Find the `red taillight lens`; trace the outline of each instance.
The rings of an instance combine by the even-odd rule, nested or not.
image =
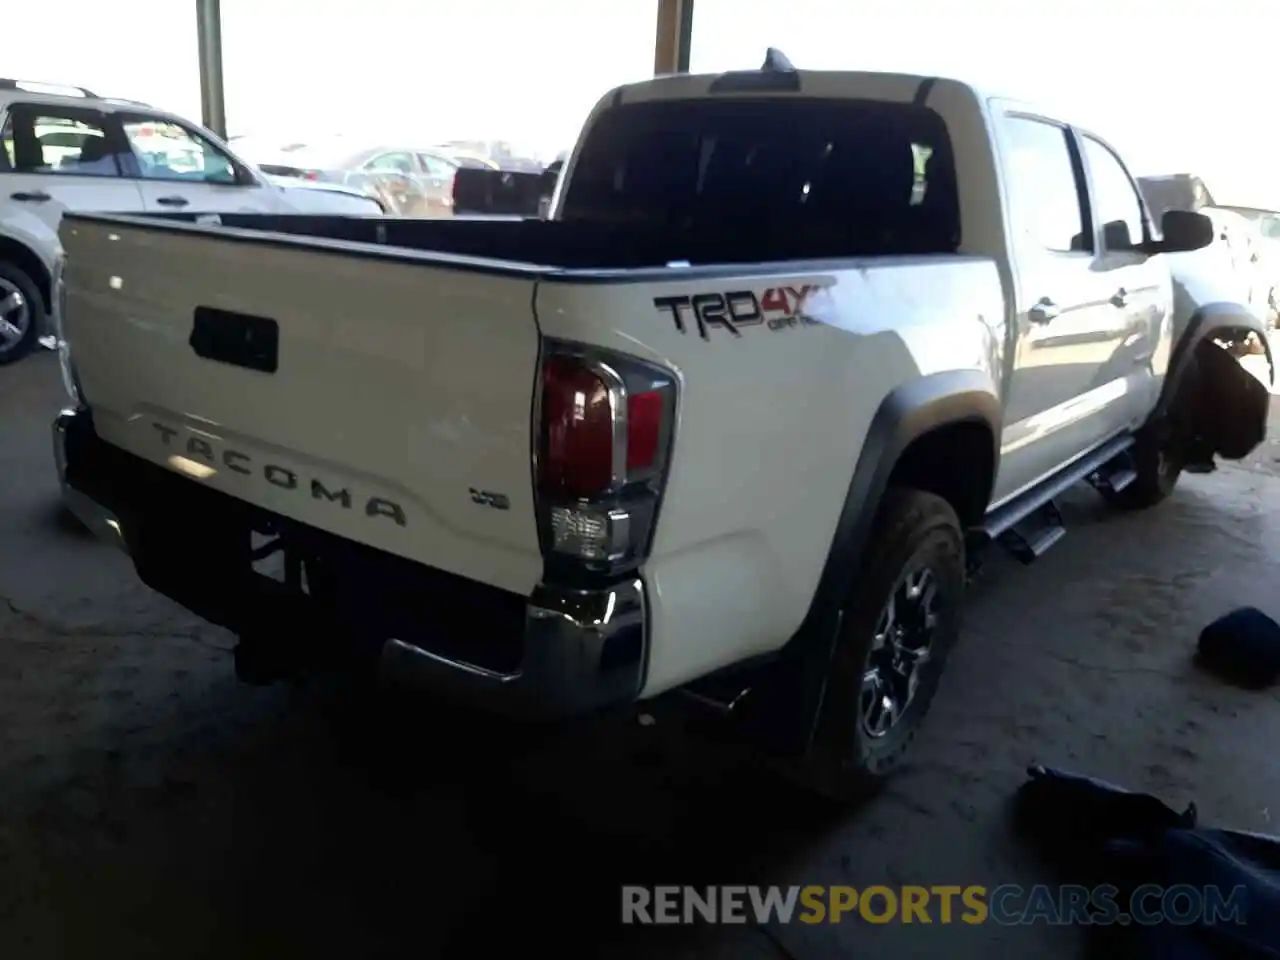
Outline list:
[[[540,541],[548,561],[582,564],[592,571],[615,574],[644,560],[651,543],[659,503],[666,480],[666,451],[673,430],[676,399],[674,378],[668,371],[638,359],[598,349],[589,350],[554,340],[545,340],[541,382],[537,490]]]
[[[665,401],[661,391],[654,390],[629,396],[627,402],[627,472],[631,474],[648,470],[654,466],[658,460],[660,439],[665,410]]]
[[[586,498],[606,492],[613,486],[615,433],[614,414],[608,384],[577,358],[553,357],[547,359],[543,367],[542,428],[543,442],[540,459],[540,492],[557,497]]]
[[[302,178],[309,181],[315,181],[319,180],[319,173],[313,170],[303,171]]]

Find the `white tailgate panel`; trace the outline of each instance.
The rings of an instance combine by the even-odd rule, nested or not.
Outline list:
[[[68,258],[67,334],[99,435],[113,444],[253,504],[377,548],[513,592],[528,594],[541,574],[531,482],[531,403],[539,347],[530,276],[434,267],[427,263],[230,239],[214,235],[77,222],[62,232]],[[279,325],[279,369],[271,374],[200,358],[189,343],[197,305],[274,319]],[[476,502],[471,490],[507,498],[507,510]]]

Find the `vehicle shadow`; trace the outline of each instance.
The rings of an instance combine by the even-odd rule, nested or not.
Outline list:
[[[468,836],[471,855],[494,868],[451,913],[443,946],[447,954],[552,943],[590,955],[645,943],[689,940],[689,930],[621,926],[621,886],[629,884],[694,886],[777,882],[778,872],[857,813],[812,801],[760,767],[746,751],[670,716],[643,727],[630,715],[603,718],[585,725],[538,729],[383,692],[373,703],[346,695],[327,702],[326,713],[335,751],[356,765],[352,770],[391,802],[412,805],[448,781],[460,787],[461,823],[407,821],[401,867],[430,862],[441,829],[458,829]],[[458,738],[431,751],[429,763],[405,764],[405,757],[422,752],[419,731],[433,728],[459,731]]]
[[[247,690],[219,670],[211,679],[186,678],[190,688],[161,700],[110,690],[122,710],[108,721],[100,698],[84,716],[57,715],[37,754],[7,757],[0,857],[10,868],[0,880],[0,940],[25,957],[93,955],[105,943],[121,955],[244,956],[475,956],[485,949],[555,945],[560,957],[615,955],[617,950],[689,942],[691,929],[622,927],[620,885],[767,883],[837,823],[730,751],[664,726],[645,728],[611,719],[555,731],[532,730],[450,707],[427,705],[394,691],[310,688]],[[20,880],[44,877],[36,888]]]
[[[56,535],[64,537],[89,541],[94,539],[92,532],[69,510],[59,500],[47,506],[45,522],[49,529]]]

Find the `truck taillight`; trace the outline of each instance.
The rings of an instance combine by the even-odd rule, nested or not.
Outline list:
[[[574,357],[549,357],[543,367],[542,415],[543,447],[540,458],[540,494],[557,498],[582,498],[607,492],[612,485],[616,468],[615,427],[617,398],[602,375]]]
[[[615,572],[640,562],[648,552],[664,482],[676,406],[676,379],[665,370],[629,358],[548,342],[541,370],[540,419],[536,456],[540,529],[545,554],[551,560],[576,561],[594,572]]]

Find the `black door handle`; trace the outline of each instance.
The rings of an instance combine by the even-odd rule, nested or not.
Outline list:
[[[51,200],[51,196],[43,191],[20,191],[11,194],[11,198],[18,201],[29,202],[45,202]]]
[[[161,205],[167,206],[182,207],[188,205],[189,201],[185,197],[177,196],[158,197],[156,202]]]

